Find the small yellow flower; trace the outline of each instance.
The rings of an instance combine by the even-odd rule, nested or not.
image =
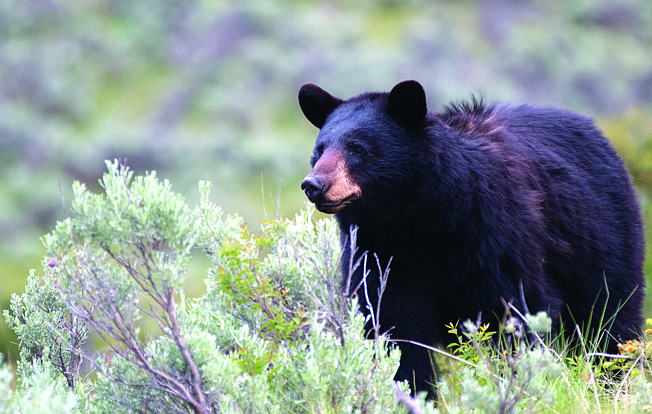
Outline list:
[[[650,326],[652,326],[652,318],[647,318],[646,320],[646,324]]]

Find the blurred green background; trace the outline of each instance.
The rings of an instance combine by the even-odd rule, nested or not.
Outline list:
[[[638,187],[648,224],[652,222],[652,121],[652,3],[648,0],[625,0],[343,1],[325,2],[238,0],[3,0],[0,7],[0,307],[6,310],[11,292],[22,292],[29,268],[40,269],[44,252],[39,238],[67,214],[73,179],[94,187],[105,168],[103,160],[119,157],[138,173],[155,170],[193,205],[198,197],[197,182],[204,179],[213,181],[213,200],[228,212],[242,214],[254,231],[261,220],[278,212],[277,199],[283,215],[291,215],[304,206],[304,197],[298,186],[309,169],[308,160],[316,131],[302,116],[295,97],[303,82],[314,82],[341,98],[369,90],[388,90],[400,80],[417,79],[426,87],[430,109],[436,111],[451,100],[467,99],[471,93],[482,93],[487,99],[563,107],[594,117],[626,159]],[[0,317],[0,352],[16,358],[15,340]],[[189,284],[196,294],[201,292],[202,265],[195,265],[195,282]],[[648,299],[646,316],[652,316],[652,299]],[[652,265],[645,266],[650,279]]]

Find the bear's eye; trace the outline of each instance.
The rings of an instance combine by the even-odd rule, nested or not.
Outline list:
[[[324,145],[319,145],[316,149],[316,151],[317,155],[321,156],[323,154],[324,150]]]
[[[351,145],[351,152],[357,155],[361,155],[365,153],[365,147],[360,144],[355,144]]]

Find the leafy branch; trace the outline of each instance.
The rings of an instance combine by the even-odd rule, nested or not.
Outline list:
[[[144,386],[163,391],[181,400],[195,413],[213,412],[202,387],[202,374],[184,337],[176,301],[181,293],[181,281],[194,241],[195,223],[186,205],[180,197],[171,193],[168,182],[158,183],[154,173],[132,180],[132,172],[115,162],[107,164],[109,170],[101,182],[106,195],[92,195],[81,185],[76,185],[73,206],[75,217],[60,223],[52,234],[43,238],[49,253],[60,264],[54,269],[59,281],[62,299],[73,314],[96,332],[117,357],[137,366],[148,374],[146,382],[133,382],[113,375],[109,365],[95,365],[116,382],[132,386]],[[149,350],[146,342],[141,339],[140,326],[147,326],[142,316],[156,324],[164,335],[172,340],[186,365],[182,371],[172,369]]]

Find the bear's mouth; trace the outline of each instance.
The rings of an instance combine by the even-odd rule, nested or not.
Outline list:
[[[332,214],[336,213],[344,208],[348,203],[343,201],[341,202],[316,202],[315,205],[318,211],[328,214]]]
[[[323,213],[329,214],[333,214],[343,210],[360,198],[360,192],[358,191],[348,195],[347,197],[334,199],[332,198],[320,197],[316,200],[313,201],[317,210]]]

